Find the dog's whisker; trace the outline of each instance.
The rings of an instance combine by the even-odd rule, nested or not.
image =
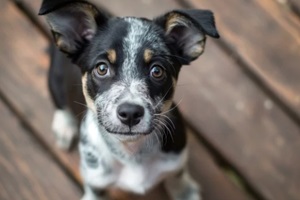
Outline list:
[[[174,142],[174,138],[173,137],[172,132],[168,126],[167,124],[166,124],[162,121],[157,119],[157,121],[166,129],[163,129],[167,131],[168,132],[164,134],[169,134],[170,135],[173,142]]]
[[[156,134],[159,134],[155,131],[154,130],[154,135],[158,143],[159,142],[160,142],[159,136]],[[155,128],[156,128],[156,127],[155,126]]]
[[[172,128],[172,127],[168,121],[167,121],[162,118],[161,120],[165,125],[166,129],[167,127],[168,132],[171,137],[174,143],[173,134],[172,136],[173,131],[172,133],[171,128],[174,132],[175,130],[175,128]],[[170,125],[171,127],[169,127]]]
[[[79,117],[80,115],[84,114],[85,117],[87,111],[85,110],[75,115],[75,117]]]
[[[173,86],[172,84],[168,89],[165,94],[161,99],[154,107],[154,109],[156,109],[158,105],[162,102],[167,95],[169,91],[170,91]]]
[[[157,125],[155,128],[158,132],[161,139],[161,143],[162,145],[167,141],[164,139],[165,135],[166,134],[162,133],[163,129],[162,125],[160,124],[158,119],[155,119],[153,120],[158,122],[159,123],[155,125]]]
[[[172,68],[172,69],[174,73],[175,74],[176,74],[176,70],[172,63],[168,60],[170,59],[166,59],[166,60]]]
[[[156,116],[165,117],[171,124],[173,128],[174,129],[175,129],[175,125],[171,119],[169,118],[171,117],[166,116],[168,115],[162,114],[156,113],[158,114],[153,114]]]
[[[75,103],[79,105],[81,105],[87,108],[89,107],[85,104],[77,101],[72,101]]]
[[[182,102],[183,98],[180,99],[180,100],[175,106],[168,110],[164,112],[160,113],[161,114],[165,114],[172,111],[173,110],[177,107],[178,107],[181,102]]]
[[[177,55],[169,54],[160,54],[156,56],[161,56],[172,57],[178,59],[180,59],[186,62],[187,62],[189,61],[185,58]]]

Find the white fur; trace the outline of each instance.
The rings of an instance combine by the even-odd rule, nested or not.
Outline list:
[[[91,189],[89,186],[85,185],[84,190],[85,191],[84,196],[80,199],[83,200],[107,200],[109,199],[105,196],[102,196],[100,197],[96,195],[95,194]]]
[[[161,40],[161,38],[153,31],[152,30],[150,35],[149,33],[151,28],[150,24],[144,22],[140,19],[136,18],[128,17],[123,19],[128,22],[129,26],[128,34],[127,35],[124,39],[123,44],[123,51],[125,54],[125,60],[124,60],[122,68],[123,72],[123,78],[126,80],[130,81],[137,78],[138,73],[137,72],[137,67],[139,67],[136,63],[137,56],[142,46],[145,42],[147,42],[155,49],[159,49],[162,53],[166,54],[168,52],[163,44],[164,44]]]
[[[145,25],[141,20],[134,18],[125,18],[125,19],[129,24],[129,28],[127,36],[124,38],[123,47],[123,52],[127,54],[124,61],[122,68],[123,72],[123,76],[126,80],[130,81],[137,78],[138,73],[137,72],[136,58],[139,50],[141,48],[143,40],[144,41],[146,41],[146,32],[147,34],[149,27],[150,29],[149,25]]]
[[[187,161],[187,148],[178,153],[164,153],[161,149],[162,136],[160,132],[153,131],[147,135],[142,134],[131,136],[110,133],[106,130],[112,129],[116,132],[135,132],[144,133],[149,130],[152,118],[152,114],[150,109],[159,106],[163,106],[163,102],[160,98],[153,103],[150,97],[148,89],[144,80],[140,78],[137,70],[139,66],[136,65],[137,56],[144,42],[148,42],[153,46],[162,44],[154,33],[148,34],[150,27],[148,24],[139,19],[133,18],[125,18],[129,25],[128,33],[123,42],[123,50],[125,59],[122,65],[121,79],[113,84],[110,89],[97,96],[95,102],[89,101],[89,108],[86,116],[81,125],[81,140],[80,144],[81,164],[81,171],[85,185],[85,194],[83,200],[94,200],[97,198],[91,189],[105,189],[108,187],[117,187],[133,193],[143,194],[162,181],[167,180],[165,184],[168,191],[174,200],[200,200],[197,186],[184,170],[182,176],[177,176],[184,168]],[[140,123],[130,128],[121,123],[117,116],[117,107],[123,103],[130,103],[139,105],[144,107],[145,113],[143,118]],[[165,110],[169,109],[172,103],[170,100],[164,107]],[[160,46],[160,50],[164,53],[164,47]],[[87,81],[85,76],[82,81]],[[176,81],[172,80],[175,86]],[[82,89],[86,90],[86,86]],[[85,92],[85,96],[89,95]]]
[[[190,176],[187,170],[184,170],[182,175],[176,176],[168,177],[164,183],[167,191],[173,200],[201,200],[200,189],[198,185]]]
[[[64,110],[59,109],[55,111],[52,124],[52,130],[54,133],[56,137],[56,142],[59,147],[63,149],[69,149],[72,143],[73,139],[77,136],[78,132],[77,122],[73,115],[68,109],[64,109]]]
[[[105,130],[98,126],[93,113],[89,111],[81,128],[82,134],[86,135],[88,139],[88,144],[80,144],[81,162],[81,169],[84,180],[86,184],[94,188],[105,188],[110,186],[114,186],[136,193],[143,194],[168,176],[176,173],[184,167],[187,159],[187,152],[185,148],[180,154],[166,153],[161,152],[160,148],[159,141],[151,137],[155,137],[153,133],[148,136],[140,136],[143,137],[149,137],[145,140],[141,139],[140,144],[132,154],[128,153],[132,150],[123,142],[117,139],[118,136],[107,133]],[[93,153],[97,155],[103,165],[101,165],[97,168],[90,168],[85,161],[84,149],[91,145],[96,148]],[[149,140],[152,140],[150,145],[146,146]]]
[[[150,124],[151,116],[149,106],[150,104],[152,107],[152,103],[150,99],[147,95],[149,93],[147,88],[145,82],[141,80],[136,80],[132,79],[129,83],[122,81],[117,82],[113,85],[112,85],[111,89],[98,96],[95,101],[96,106],[101,112],[98,117],[102,118],[102,125],[108,128],[112,129],[116,132],[130,132],[129,127],[121,122],[117,116],[117,107],[123,103],[129,103],[139,105],[143,107],[145,111],[144,115],[140,122],[136,125],[130,128],[132,132],[137,132],[141,133],[149,131],[151,123]],[[118,99],[118,101],[114,100]]]

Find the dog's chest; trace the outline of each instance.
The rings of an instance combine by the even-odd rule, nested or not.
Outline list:
[[[165,178],[165,177],[182,169],[186,159],[186,152],[184,151],[179,154],[174,154],[170,153],[168,154],[152,149],[153,154],[146,154],[146,156],[138,159],[132,160],[132,156],[141,156],[139,152],[138,155],[134,155],[137,150],[130,147],[130,151],[133,155],[128,152],[124,152],[122,145],[111,144],[107,144],[107,142],[102,136],[96,124],[90,118],[88,115],[81,128],[81,132],[82,136],[80,145],[81,165],[82,174],[85,182],[94,188],[105,188],[109,186],[115,186],[123,189],[127,191],[131,191],[136,193],[143,194],[144,193]],[[138,148],[135,145],[134,148]]]

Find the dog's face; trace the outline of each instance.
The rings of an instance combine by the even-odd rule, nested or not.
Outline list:
[[[206,36],[218,37],[212,13],[204,10],[179,10],[170,12],[153,20],[131,17],[119,18],[106,15],[87,2],[68,3],[46,7],[41,14],[46,14],[57,45],[62,51],[67,53],[75,63],[81,68],[82,74],[83,91],[87,104],[96,115],[100,126],[104,127],[108,133],[127,135],[134,135],[149,134],[154,130],[156,121],[162,114],[166,114],[172,105],[172,98],[181,66],[189,63],[203,54]]]

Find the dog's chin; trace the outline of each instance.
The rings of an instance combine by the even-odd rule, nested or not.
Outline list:
[[[146,136],[142,134],[128,135],[113,134],[112,137],[113,137],[120,141],[124,143],[133,142],[139,141],[140,140]]]
[[[119,140],[123,142],[133,142],[138,140],[150,134],[153,130],[152,129],[146,130],[148,131],[138,132],[132,132],[134,131],[126,132],[121,132],[110,130],[110,129],[105,127],[106,131],[113,137],[114,137]]]

